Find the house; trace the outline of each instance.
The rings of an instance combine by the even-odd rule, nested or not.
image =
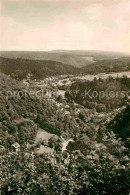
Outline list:
[[[14,150],[14,152],[18,153],[20,150],[20,146],[17,142],[11,145],[13,150]]]

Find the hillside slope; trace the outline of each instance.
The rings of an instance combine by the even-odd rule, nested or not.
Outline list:
[[[91,58],[94,60],[92,61],[108,60],[113,59],[117,59],[123,57],[130,56],[130,54],[117,52],[104,51],[88,50],[55,50],[50,52],[54,53],[52,52],[56,53],[63,54],[67,54],[74,55],[81,57],[85,59],[85,58],[87,59]]]
[[[28,73],[30,73],[33,75],[33,79],[42,79],[48,76],[52,76],[68,74],[76,74],[80,71],[78,69],[70,65],[64,64],[59,62],[43,60],[42,61],[40,60],[18,59],[2,58],[1,56],[0,61],[0,72],[4,73],[5,74],[10,75],[16,78],[23,79],[27,77]]]
[[[1,186],[0,191],[1,194],[10,194],[14,195],[27,194],[50,194],[54,195],[61,194],[62,190],[64,190],[62,194],[77,194],[81,195],[86,194],[100,195],[109,194],[114,194],[125,195],[129,194],[129,152],[128,148],[124,147],[124,141],[117,138],[114,133],[116,128],[120,125],[120,121],[115,124],[116,126],[106,130],[106,120],[111,117],[115,120],[113,116],[118,112],[122,112],[122,108],[109,114],[106,113],[98,115],[94,110],[80,109],[78,113],[72,102],[70,109],[70,113],[66,115],[64,110],[57,106],[55,102],[45,98],[39,98],[35,96],[25,95],[29,93],[30,89],[26,89],[26,92],[20,83],[6,75],[0,74],[0,141],[0,182]],[[55,134],[60,139],[56,140],[53,136],[53,139],[49,139],[49,143],[41,141],[36,146],[34,143],[39,129]],[[62,136],[64,138],[72,138],[75,142],[70,142],[67,150],[62,153],[61,149],[62,145],[61,140]],[[122,126],[121,130],[127,132],[129,124],[123,128],[126,121],[125,117],[129,118],[129,107],[128,109],[121,114]],[[34,151],[44,146],[55,152],[39,154]],[[11,96],[7,96],[9,92],[13,92]]]
[[[84,67],[82,68],[82,72],[86,73],[87,75],[87,73],[94,74],[106,72],[115,72],[130,71],[130,57],[121,57],[123,58],[108,60],[102,60],[92,64]]]
[[[1,51],[0,54],[1,57],[9,58],[14,59],[20,58],[24,59],[37,60],[48,60],[60,62],[66,64],[71,65],[75,67],[82,67],[92,63],[92,60],[86,59],[84,59],[76,55],[63,53],[53,52],[43,52],[27,51]]]

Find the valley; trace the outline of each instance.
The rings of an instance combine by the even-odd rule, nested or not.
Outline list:
[[[130,0],[0,0],[0,195],[130,195],[130,24],[129,20],[130,16]]]
[[[51,102],[56,105],[57,109],[64,113],[64,115],[71,117],[71,112],[70,112],[72,105],[72,103],[67,101],[67,99],[65,95],[66,93],[70,88],[73,83],[78,82],[93,81],[96,77],[97,81],[99,79],[107,79],[111,77],[116,79],[117,78],[121,78],[126,77],[130,80],[130,72],[121,72],[117,73],[114,73],[93,75],[76,76],[72,75],[61,75],[57,77],[49,77],[43,80],[38,81],[32,80],[23,80],[23,84],[27,86],[30,89],[34,91],[42,91],[43,96],[37,97],[41,99],[47,99]],[[36,151],[38,154],[47,153],[54,153],[55,150],[54,147],[50,148],[48,143],[49,139],[54,139],[56,143],[58,141],[62,152],[65,151],[69,143],[69,141],[73,141],[73,137],[69,137],[69,136],[63,133],[63,137],[61,136],[56,136],[55,134],[51,134],[42,129],[39,129],[36,138],[35,142]],[[106,111],[95,112],[97,111],[93,109],[92,108],[93,111],[90,110],[90,114],[92,112],[93,114],[88,117],[87,122],[91,121],[92,117],[95,125],[97,122],[97,126],[95,126],[95,128],[99,128],[99,127],[98,123],[103,120],[111,121],[111,118],[114,113],[117,113],[126,107],[121,107],[123,108],[118,108],[113,111],[106,113]],[[90,109],[86,108],[78,103],[75,102],[74,105],[75,109],[73,110],[76,115],[85,111],[88,112],[89,110]],[[40,147],[39,148],[39,143],[42,143]]]
[[[0,84],[0,152],[1,156],[0,159],[1,165],[0,169],[3,177],[1,177],[2,192],[8,191],[9,186],[12,194],[15,189],[17,195],[19,188],[23,194],[29,189],[31,193],[38,194],[42,193],[45,194],[54,194],[55,186],[59,195],[65,186],[65,194],[69,194],[71,189],[74,194],[107,194],[111,188],[114,193],[123,194],[125,188],[125,192],[129,192],[128,182],[129,178],[129,146],[130,126],[129,122],[130,110],[129,99],[130,83],[129,58],[126,61],[118,60],[124,63],[128,70],[122,72],[122,65],[119,71],[106,71],[107,64],[105,70],[95,73],[95,71],[88,74],[70,65],[63,64],[59,62],[5,58],[2,57],[0,67]],[[86,97],[86,90],[92,92]],[[28,187],[23,187],[22,182],[27,184]],[[97,96],[93,95],[94,92],[103,96]],[[112,92],[116,96],[108,96]],[[93,66],[98,62],[94,62]],[[13,185],[19,183],[19,185]]]

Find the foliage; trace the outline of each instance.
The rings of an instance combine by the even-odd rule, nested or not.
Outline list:
[[[70,88],[65,94],[68,100],[73,100],[79,104],[80,104],[90,109],[95,108],[97,112],[103,112],[110,111],[114,109],[119,108],[122,106],[127,104],[128,100],[128,95],[130,87],[130,79],[126,77],[118,78],[119,77],[115,78],[110,77],[106,79],[100,79],[102,78],[91,80],[93,81],[78,81],[73,83]]]
[[[6,97],[7,90],[14,91],[12,90],[22,91],[23,87],[20,83],[4,75],[1,75],[0,80],[1,85],[0,88],[1,93],[0,98],[0,194],[25,195],[37,195],[41,194],[50,195],[50,194],[55,195],[59,194],[61,195],[88,194],[92,195],[115,194],[125,195],[129,194],[129,155],[128,145],[126,143],[128,137],[129,121],[129,106],[115,110],[110,113],[106,113],[102,115],[96,113],[94,109],[77,108],[72,100],[70,104],[69,113],[65,114],[65,111],[59,108],[55,103],[50,100],[45,99],[31,98],[30,96],[22,97]],[[49,146],[55,148],[55,153],[38,155],[32,148],[27,147],[27,143],[30,143],[33,148],[37,131],[39,127],[51,133],[57,134],[59,137],[64,135],[65,138],[73,138],[74,142],[70,142],[65,152],[61,153],[58,142],[53,137],[49,141]],[[19,145],[19,150],[14,151],[12,147],[15,144]],[[123,85],[124,81],[117,80],[117,86]],[[106,82],[101,81],[105,87]],[[95,85],[100,87],[100,84]]]
[[[45,60],[36,60],[22,59],[20,58],[16,59],[4,58],[0,57],[0,70],[5,74],[9,75],[14,78],[20,80],[27,78],[28,73],[32,74],[32,79],[43,79],[48,76],[54,76],[68,74],[75,74],[79,72],[80,71],[76,68],[70,65],[60,63],[60,62]]]
[[[130,71],[130,57],[123,57],[118,59],[113,59],[109,60],[111,59],[97,61],[96,63],[88,65],[87,66],[82,68],[82,72],[86,73],[87,74],[95,74],[100,73],[115,72],[119,72]]]

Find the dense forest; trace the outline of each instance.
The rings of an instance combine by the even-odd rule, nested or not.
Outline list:
[[[17,79],[21,80],[27,78],[28,73],[32,74],[32,79],[44,79],[45,77],[61,75],[68,74],[76,74],[80,71],[78,69],[70,65],[63,64],[59,62],[54,61],[42,60],[32,60],[19,58],[17,59],[4,58],[0,57],[0,71],[4,73],[5,74],[9,75],[14,78]]]
[[[116,59],[129,56],[129,54],[128,53],[114,52],[107,51],[81,50],[53,50],[51,51],[45,51],[47,52],[41,51],[0,51],[0,56],[6,58],[10,58],[15,59],[19,58],[23,59],[38,60],[49,60],[61,62],[65,64],[74,65],[72,66],[78,67],[82,67],[86,65],[90,64],[93,62],[104,60],[109,60]]]
[[[100,79],[102,78],[91,80],[93,81],[78,81],[73,83],[70,88],[66,93],[66,96],[69,102],[73,100],[79,104],[80,104],[90,109],[95,108],[97,112],[107,112],[117,108],[119,108],[124,105],[126,105],[129,100],[130,80],[130,78],[128,78],[124,76],[123,78],[116,78],[110,77],[106,79]]]
[[[104,113],[103,116],[97,114],[94,109],[86,109],[84,108],[77,111],[74,101],[70,101],[69,114],[65,114],[64,110],[60,109],[55,103],[48,99],[38,99],[35,97],[25,96],[21,95],[13,97],[13,96],[7,98],[8,91],[23,92],[25,87],[19,82],[3,74],[0,74],[0,129],[0,194],[6,194],[19,195],[24,194],[37,195],[41,194],[50,195],[50,194],[55,195],[59,194],[64,195],[77,194],[81,195],[88,194],[92,195],[103,194],[121,194],[119,195],[129,194],[129,160],[128,156],[129,152],[128,138],[129,122],[130,108],[129,104],[123,107],[120,104],[120,110],[114,110],[109,113]],[[47,132],[56,134],[59,138],[57,141],[53,140],[55,152],[50,154],[44,153],[40,155],[36,153],[33,147],[27,147],[27,143],[33,146],[37,132],[39,128],[47,131]],[[73,138],[74,142],[70,142],[67,148],[67,151],[61,152],[61,145],[60,136],[67,138]],[[129,87],[129,83],[122,80],[117,81],[113,80],[109,81],[115,85],[115,82],[117,82],[117,86],[124,86],[124,82],[126,82],[125,87]],[[16,142],[20,146],[19,150],[15,152],[12,147]],[[61,100],[63,104],[67,104],[66,100]],[[120,126],[120,132],[116,131]],[[98,83],[96,86],[100,86]]]
[[[16,59],[20,58],[21,59],[36,60],[45,61],[43,60],[52,61],[56,61],[65,64],[71,65],[78,68],[82,67],[88,64],[91,64],[91,61],[83,58],[76,55],[63,53],[55,52],[47,52],[31,51],[4,51],[0,51],[0,56],[6,58]]]
[[[106,60],[101,60],[99,61],[82,68],[82,72],[84,72],[86,74],[93,74],[102,73],[113,72],[117,72],[130,71],[130,57],[121,57],[123,58],[108,60],[110,59]]]
[[[93,63],[82,68],[77,68],[69,64],[64,64],[60,62],[48,60],[36,60],[17,58],[8,58],[0,57],[0,71],[4,73],[5,74],[9,75],[13,78],[20,80],[27,78],[28,72],[32,75],[31,79],[35,79],[40,80],[38,79],[43,79],[46,77],[69,74],[74,74],[72,75],[81,74],[94,74],[103,73],[116,72],[129,71],[130,69],[130,57],[125,57],[117,59],[107,60],[103,60]]]

